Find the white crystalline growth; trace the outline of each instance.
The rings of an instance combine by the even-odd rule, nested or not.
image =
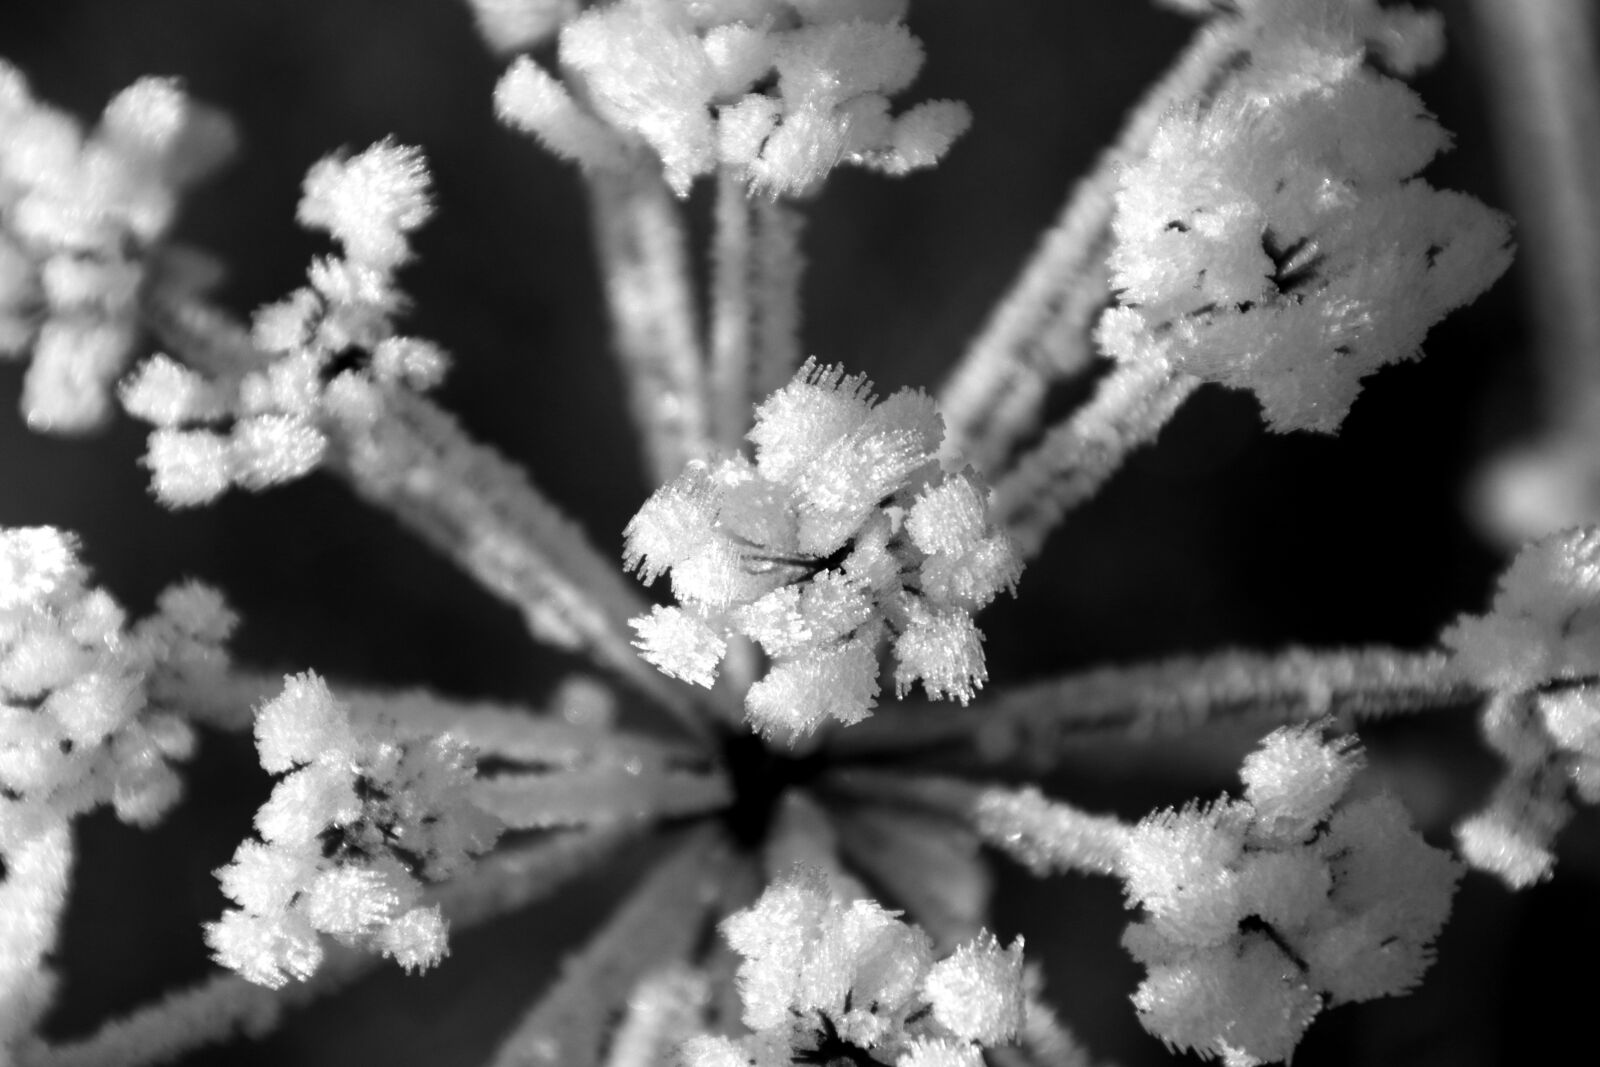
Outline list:
[[[1024,993],[1021,940],[1004,949],[987,932],[936,962],[928,935],[867,899],[842,900],[819,869],[798,868],[772,884],[753,906],[728,918],[722,928],[731,948],[743,958],[737,976],[745,1023],[753,1033],[741,1039],[703,1035],[684,1046],[684,1062],[689,1067],[831,1061],[835,1058],[890,1063],[903,1067],[982,1063],[982,1049],[1013,1042],[1022,1026]]]
[[[934,164],[971,122],[965,106],[951,101],[929,101],[893,116],[889,99],[910,86],[924,61],[920,44],[901,23],[906,4],[884,0],[746,0],[734,3],[688,3],[677,0],[623,0],[588,10],[562,27],[559,40],[559,66],[576,92],[526,58],[514,62],[496,93],[501,119],[535,135],[553,151],[591,169],[620,169],[643,147],[659,158],[667,182],[680,195],[686,195],[694,179],[727,167],[761,194],[800,196],[814,191],[836,165],[849,163],[897,175]]]
[[[1445,314],[1477,298],[1509,265],[1509,221],[1467,196],[1431,188],[1416,175],[1450,140],[1409,88],[1369,68],[1355,22],[1338,12],[1345,0],[1299,0],[1257,13],[1266,24],[1251,51],[1215,95],[1172,112],[1161,124],[1145,157],[1127,169],[1117,197],[1111,265],[1118,304],[1099,322],[1099,343],[1118,360],[1163,361],[1175,370],[1256,393],[1269,426],[1277,430],[1336,431],[1367,375],[1388,363],[1417,358],[1424,335]]]
[[[107,104],[95,129],[86,133],[75,119],[34,100],[21,73],[0,60],[0,359],[28,359],[21,404],[30,427],[44,432],[75,433],[97,428],[110,413],[113,388],[139,336],[138,296],[177,211],[181,190],[215,169],[233,150],[232,126],[219,114],[192,101],[174,79],[144,78],[121,92]],[[204,282],[163,259],[160,283],[171,289],[194,288]]]
[[[1362,757],[1351,742],[1324,740],[1317,726],[1284,728],[1269,736],[1245,764],[1246,799],[1151,815],[1128,834],[1122,861],[1130,905],[1141,905],[1147,917],[1127,930],[1123,944],[1149,970],[1134,999],[1145,1027],[1170,1045],[1243,1065],[1287,1060],[1321,1007],[1402,994],[1413,988],[1432,961],[1431,943],[1447,916],[1459,868],[1446,853],[1426,845],[1397,801],[1382,795],[1354,801],[1343,798]]]
[[[215,594],[196,586],[178,586],[161,594],[155,614],[130,627],[113,598],[90,584],[71,537],[51,528],[0,529],[0,792],[21,806],[37,806],[67,817],[107,803],[125,823],[152,825],[179,799],[182,786],[172,764],[190,758],[195,736],[187,721],[163,708],[159,693],[162,682],[180,678],[198,683],[221,672],[227,661],[221,646],[233,627],[233,618]]]
[[[866,379],[808,361],[793,381],[758,406],[750,435],[756,458],[692,464],[647,501],[625,530],[624,563],[647,580],[669,575],[679,607],[658,609],[634,622],[643,656],[666,673],[709,686],[731,636],[746,635],[772,659],[772,667],[747,693],[746,713],[759,733],[794,740],[828,721],[849,724],[864,719],[878,700],[879,643],[891,645],[899,696],[920,681],[930,699],[970,700],[987,679],[982,637],[971,617],[1002,591],[1014,589],[1021,567],[1009,540],[988,514],[988,490],[971,471],[943,472],[937,460],[944,425],[928,396],[905,389],[879,403]]]
[[[161,354],[143,362],[123,384],[120,399],[129,413],[154,425],[144,462],[152,473],[152,491],[164,504],[174,508],[207,504],[234,486],[257,491],[298,479],[318,468],[329,454],[331,428],[360,443],[375,425],[390,390],[429,390],[442,379],[448,359],[432,341],[397,334],[393,320],[405,304],[393,274],[412,257],[409,234],[431,214],[428,173],[420,150],[384,140],[351,157],[332,156],[312,166],[304,182],[298,217],[304,225],[326,230],[342,245],[344,256],[315,259],[308,273],[308,285],[256,311],[250,340],[268,362],[230,378],[211,380]],[[335,361],[354,363],[334,371]]]
[[[1516,889],[1547,879],[1554,867],[1553,841],[1571,818],[1573,803],[1600,804],[1600,565],[1600,530],[1580,527],[1526,545],[1501,577],[1488,613],[1462,616],[1441,635],[1459,675],[1490,693],[1481,718],[1484,736],[1506,763],[1509,771],[1486,808],[1456,828],[1464,857],[1475,866],[1494,873]]]
[[[471,765],[461,745],[447,738],[388,740],[360,728],[318,677],[309,674],[286,677],[283,691],[258,711],[254,731],[263,768],[284,776],[255,818],[260,839],[242,842],[232,862],[217,872],[223,891],[236,905],[205,930],[216,961],[254,982],[274,989],[313,974],[322,959],[321,934],[384,954],[409,971],[434,965],[447,953],[447,929],[436,905],[421,904],[423,883],[451,877],[494,843],[500,824],[470,801]]]

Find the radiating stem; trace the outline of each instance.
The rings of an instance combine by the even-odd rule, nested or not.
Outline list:
[[[491,1060],[492,1067],[597,1067],[606,1032],[640,976],[686,959],[701,939],[723,882],[732,877],[733,857],[710,828],[696,832],[643,880],[586,947],[565,963],[555,985],[519,1022]]]
[[[1110,245],[1110,225],[1122,168],[1144,154],[1161,119],[1175,103],[1198,95],[1237,49],[1238,21],[1222,18],[1197,33],[1164,77],[1150,89],[1130,113],[1117,140],[1074,187],[1055,225],[1046,232],[1018,279],[964,355],[937,398],[947,426],[946,449],[994,477],[1019,438],[1036,425],[1049,383],[1083,371],[1094,355],[1090,327],[1110,295],[1104,261]]]
[[[495,594],[520,609],[534,636],[566,648],[581,648],[669,711],[683,726],[698,734],[705,730],[704,715],[682,687],[664,678],[636,655],[625,620],[644,612],[647,604],[614,562],[599,554],[580,529],[536,489],[521,469],[492,449],[471,439],[452,417],[427,400],[402,390],[387,390],[384,411],[363,433],[332,424],[338,438],[330,467],[364,499],[384,509]],[[223,380],[266,365],[270,360],[250,344],[248,334],[217,311],[186,301],[170,302],[154,291],[146,303],[146,319],[172,356]]]
[[[747,194],[745,182],[732,169],[725,168],[717,174],[713,226],[710,348],[710,395],[716,444],[724,453],[737,450],[750,423],[751,375],[754,340],[754,249],[753,204]]]
[[[371,953],[333,945],[313,978],[273,991],[227,972],[106,1023],[89,1038],[55,1045],[37,1044],[17,1049],[17,1063],[23,1067],[136,1067],[169,1061],[198,1048],[224,1043],[240,1035],[259,1038],[277,1027],[288,1009],[299,1007],[346,986],[385,961]],[[456,933],[529,905],[591,869],[629,836],[623,831],[610,829],[568,834],[529,846],[507,849],[482,859],[469,873],[428,893],[429,899],[438,902]]]
[[[595,170],[587,174],[596,243],[617,353],[627,382],[635,424],[641,433],[647,468],[657,484],[675,477],[690,459],[703,458],[711,449],[704,365],[680,208],[656,167],[642,165],[622,171]]]
[[[1162,363],[1140,362],[1122,365],[1102,382],[1094,398],[1050,431],[995,484],[991,507],[996,519],[1006,527],[1023,559],[1036,555],[1055,526],[1068,511],[1093,496],[1133,450],[1152,441],[1200,382],[1194,377],[1173,372]]]
[[[1596,56],[1600,14],[1593,0],[1473,0],[1489,93],[1504,178],[1513,201],[1519,257],[1528,298],[1534,310],[1535,344],[1542,367],[1546,411],[1554,434],[1579,434],[1594,447],[1600,447],[1595,420],[1600,413],[1600,196],[1600,65]]]
[[[1067,748],[1111,735],[1123,737],[1181,733],[1211,723],[1243,720],[1267,725],[1309,721],[1328,716],[1344,719],[1366,719],[1460,706],[1481,698],[1481,691],[1456,676],[1444,654],[1375,648],[1326,651],[1295,649],[1275,654],[1235,652],[1095,670],[1037,684],[994,690],[981,707],[971,710],[888,709],[834,739],[836,749],[850,756],[945,747],[983,764],[1018,764],[1040,770],[1051,767]]]

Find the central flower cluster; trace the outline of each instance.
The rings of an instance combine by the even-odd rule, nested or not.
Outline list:
[[[898,694],[920,679],[929,698],[968,700],[987,678],[981,638],[971,615],[1016,581],[1022,568],[1008,539],[989,517],[986,489],[970,470],[946,474],[937,460],[944,424],[929,396],[905,389],[878,403],[869,380],[808,361],[795,380],[759,406],[749,439],[755,444],[755,461],[736,455],[717,464],[695,463],[653,495],[627,527],[625,561],[648,582],[668,572],[681,607],[659,608],[633,621],[644,656],[666,673],[709,687],[734,635],[752,638],[775,663],[749,690],[745,706],[752,724],[763,734],[798,738],[829,718],[848,724],[864,719],[877,700],[880,641],[892,642]]]

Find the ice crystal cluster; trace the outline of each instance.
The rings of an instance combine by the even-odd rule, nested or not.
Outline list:
[[[713,0],[691,3],[657,0],[623,0],[586,11],[560,27],[558,43],[561,81],[530,57],[516,60],[497,89],[496,105],[506,120],[537,135],[552,150],[594,171],[624,169],[631,154],[646,146],[660,158],[665,180],[681,196],[696,178],[729,168],[758,191],[795,197],[816,190],[833,168],[844,161],[898,175],[934,164],[971,121],[964,105],[950,101],[928,102],[891,116],[889,100],[913,82],[923,62],[922,47],[903,22],[909,0]]]
[[[1498,874],[1514,886],[1526,886],[1550,877],[1555,858],[1552,847],[1555,836],[1571,817],[1573,801],[1591,805],[1600,800],[1600,604],[1600,533],[1591,528],[1556,534],[1524,547],[1503,577],[1488,614],[1463,617],[1443,635],[1460,673],[1491,694],[1484,716],[1485,737],[1506,761],[1508,773],[1486,810],[1465,821],[1458,830],[1463,852],[1472,863]]]
[[[112,407],[112,388],[138,342],[140,290],[151,270],[164,270],[181,289],[201,288],[209,272],[202,264],[164,260],[156,255],[177,208],[180,191],[215,168],[232,152],[232,128],[220,114],[190,100],[173,80],[146,77],[108,102],[97,127],[87,135],[76,118],[35,101],[20,70],[0,61],[0,256],[0,357],[30,357],[21,405],[29,422],[40,429],[67,432],[90,429],[104,421]]]
[[[422,879],[438,882],[464,869],[471,856],[489,849],[498,833],[498,821],[471,800],[472,769],[462,743],[451,737],[398,739],[393,724],[375,723],[358,730],[348,713],[317,676],[288,677],[283,692],[256,712],[255,731],[263,769],[285,775],[255,819],[262,840],[244,842],[231,864],[217,872],[224,892],[238,905],[209,927],[207,937],[219,962],[268,987],[279,987],[291,976],[304,979],[315,971],[321,959],[319,931],[348,942],[366,942],[410,970],[436,964],[446,952],[446,926],[437,905],[418,906]]]
[[[1426,844],[1397,800],[1383,795],[1347,800],[1343,797],[1362,761],[1348,738],[1326,743],[1312,726],[1276,730],[1243,763],[1244,797],[1149,816],[1129,833],[1122,860],[1130,902],[1141,905],[1149,918],[1128,928],[1124,944],[1150,971],[1133,999],[1148,1029],[1169,1042],[1240,1066],[1286,1060],[1320,1008],[1409,992],[1431,963],[1430,944],[1448,915],[1458,868],[1447,854]]]
[[[1411,88],[1373,69],[1372,59],[1405,72],[1416,68],[1435,47],[1430,31],[1406,32],[1372,7],[1350,33],[1305,33],[1306,15],[1319,5],[1294,0],[1262,5],[1254,63],[1216,93],[1188,103],[1153,138],[1146,156],[1130,168],[1118,193],[1111,280],[1122,305],[1101,319],[1098,335],[1106,352],[1121,360],[1162,360],[1187,373],[1255,392],[1273,429],[1336,431],[1365,377],[1386,363],[1418,357],[1424,333],[1445,313],[1476,298],[1509,264],[1507,221],[1468,196],[1434,189],[1416,176],[1450,141]]]
[[[722,1036],[704,1036],[687,1043],[682,1054],[686,1067],[771,1067],[799,1062],[828,1063],[855,1053],[898,1067],[965,1067],[982,1063],[981,1048],[1012,1042],[1021,1029],[1024,1007],[1021,941],[1005,950],[987,933],[936,961],[928,935],[870,900],[843,901],[820,870],[801,868],[775,881],[752,907],[729,918],[722,926],[729,945],[743,958],[736,975],[748,1035],[737,1040]]]
[[[982,614],[1003,592],[1028,600],[1025,565],[1206,382],[1253,391],[1272,430],[1335,432],[1373,371],[1418,356],[1433,325],[1489,288],[1510,263],[1509,219],[1420,175],[1451,139],[1404,81],[1441,58],[1445,34],[1436,14],[1364,0],[1165,0],[1203,23],[1068,202],[941,388],[889,391],[802,344],[803,221],[840,165],[905,177],[955,152],[972,116],[952,100],[900,104],[925,60],[907,0],[469,0],[454,10],[506,64],[491,101],[499,120],[572,163],[588,198],[603,302],[643,469],[656,487],[623,530],[581,530],[512,462],[477,440],[429,396],[448,362],[441,346],[406,332],[401,270],[439,270],[414,254],[414,232],[453,205],[419,149],[390,138],[308,160],[296,221],[335,242],[298,289],[248,315],[211,302],[212,261],[172,240],[180,195],[232,152],[231,125],[168,78],[145,78],[114,97],[94,129],[35,100],[20,70],[0,63],[0,353],[19,362],[22,421],[44,433],[77,433],[124,414],[147,425],[150,493],[175,512],[320,473],[386,515],[512,609],[532,639],[588,662],[538,706],[369,688],[302,662],[264,671],[229,657],[235,618],[210,588],[177,583],[135,624],[90,576],[73,534],[42,525],[0,528],[0,1064],[140,1066],[271,1031],[299,1006],[390,960],[408,973],[446,967],[452,935],[530,905],[615,861],[633,876],[614,909],[495,1042],[491,1067],[1089,1067],[1070,996],[1053,999],[1010,914],[991,915],[991,853],[1034,874],[1112,879],[1134,917],[1121,942],[1143,970],[1131,1009],[1155,1039],[1235,1067],[1290,1060],[1325,1010],[1408,993],[1425,978],[1463,872],[1487,871],[1517,889],[1549,878],[1574,805],[1600,799],[1600,532],[1567,529],[1522,549],[1486,614],[1463,616],[1428,648],[1231,650],[1026,679],[990,677]],[[71,887],[77,818],[102,806],[136,827],[154,826],[183,798],[185,765],[207,733],[249,735],[272,789],[215,879],[216,906],[192,925],[215,973],[80,1034],[57,1031],[55,957]],[[1369,719],[1475,715],[1508,769],[1485,807],[1456,826],[1455,854],[1430,842],[1353,733]],[[1089,812],[1069,800],[1079,769],[1155,735],[1243,756],[1240,796],[1137,812]]]
[[[936,460],[944,428],[929,396],[905,389],[878,403],[864,377],[808,362],[794,381],[760,405],[750,435],[756,458],[692,464],[682,476],[658,490],[627,527],[625,561],[648,581],[666,572],[683,607],[661,608],[633,621],[644,657],[682,680],[709,687],[732,634],[757,642],[774,665],[745,695],[746,714],[759,733],[795,740],[830,719],[846,725],[863,720],[877,701],[880,644],[890,634],[896,692],[901,696],[919,679],[929,698],[969,702],[987,678],[980,634],[971,616],[1003,589],[1014,588],[1021,567],[1006,536],[988,517],[987,489],[970,469],[946,476]]]

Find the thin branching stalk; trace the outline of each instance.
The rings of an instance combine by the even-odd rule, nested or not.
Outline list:
[[[658,822],[669,819],[706,814],[726,807],[733,797],[726,777],[717,773],[704,774],[658,768],[618,766],[559,771],[542,774],[502,774],[480,781],[473,792],[475,802],[514,829],[543,829],[567,826]]]
[[[657,170],[643,164],[623,171],[597,171],[587,174],[597,248],[614,335],[614,345],[628,383],[635,425],[640,429],[646,467],[657,484],[677,476],[687,461],[708,455],[712,435],[707,411],[704,362],[697,323],[681,210]]]
[[[741,176],[727,167],[717,173],[713,219],[711,315],[710,320],[710,369],[709,380],[714,438],[719,449],[728,453],[737,450],[750,423],[751,373],[754,326],[753,288],[755,283],[753,205]]]
[[[704,732],[704,717],[682,689],[642,662],[633,648],[625,620],[645,611],[645,602],[612,561],[598,553],[578,527],[536,489],[521,469],[487,446],[473,441],[452,417],[425,399],[399,390],[386,392],[385,411],[364,436],[337,441],[331,466],[364,499],[389,512],[489,590],[521,610],[533,636],[561,647],[585,649],[599,664],[611,668],[694,732]],[[237,375],[266,361],[241,329],[216,312],[190,304],[168,304],[158,297],[148,302],[147,321],[173,355],[214,376]]]
[[[378,955],[333,945],[313,978],[273,991],[228,972],[110,1021],[86,1039],[54,1045],[40,1043],[18,1050],[17,1063],[23,1067],[136,1067],[169,1061],[188,1052],[244,1036],[258,1038],[279,1026],[285,1013],[345,987],[383,963]],[[463,931],[536,902],[605,861],[630,834],[621,828],[610,828],[569,833],[530,845],[503,850],[481,861],[468,875],[433,890],[428,897],[439,904],[455,931]]]
[[[995,484],[992,508],[997,519],[1009,532],[1022,559],[1035,557],[1056,525],[1070,510],[1094,496],[1133,450],[1152,441],[1200,382],[1193,376],[1175,373],[1161,362],[1140,362],[1123,365],[1101,382],[1094,399],[1054,427]]]
[[[972,711],[937,709],[888,709],[832,741],[838,750],[855,756],[942,747],[983,764],[1019,764],[1045,770],[1068,748],[1103,738],[1183,733],[1208,724],[1245,721],[1266,726],[1324,718],[1363,720],[1468,705],[1481,697],[1481,690],[1457,676],[1443,653],[1371,648],[1328,651],[1293,649],[1277,654],[1234,652],[1094,670],[1036,684],[995,690],[983,707]]]
[[[1576,435],[1595,447],[1595,418],[1600,409],[1600,255],[1600,198],[1594,194],[1600,179],[1600,68],[1595,51],[1600,18],[1593,0],[1474,0],[1472,7],[1481,31],[1478,44],[1485,54],[1483,68],[1492,89],[1488,97],[1505,178],[1516,218],[1518,251],[1542,373],[1549,433],[1557,436]]]
[[[1110,296],[1106,264],[1114,200],[1123,167],[1144,154],[1162,118],[1175,103],[1198,95],[1237,50],[1237,23],[1223,18],[1199,31],[1163,78],[1151,87],[1130,113],[1115,144],[1101,155],[1092,170],[1073,187],[1055,225],[1047,231],[1017,280],[959,362],[938,397],[947,427],[946,450],[991,475],[1000,470],[1018,440],[1037,424],[1049,383],[1083,372],[1095,354],[1089,329]]]
[[[997,848],[1038,875],[1071,871],[1104,875],[1117,875],[1123,868],[1122,857],[1128,826],[1114,817],[1087,813],[1064,803],[1048,800],[1034,787],[1017,790],[992,786],[981,793],[973,804],[973,822],[986,843]]]
[[[788,382],[800,360],[800,292],[805,262],[799,244],[803,215],[781,200],[750,196],[746,181],[726,168],[718,173],[713,218],[711,315],[710,393],[715,443],[724,452],[738,451],[752,422],[752,405]]]
[[[610,1023],[641,976],[686,959],[700,941],[723,884],[734,880],[735,859],[714,828],[703,828],[684,841],[644,879],[582,952],[565,963],[556,984],[519,1022],[491,1061],[492,1067],[598,1067]]]
[[[759,198],[754,205],[755,237],[754,264],[757,279],[752,294],[755,301],[755,345],[752,363],[751,400],[758,401],[787,383],[802,360],[801,326],[801,291],[806,264],[801,242],[805,215],[784,200]]]

